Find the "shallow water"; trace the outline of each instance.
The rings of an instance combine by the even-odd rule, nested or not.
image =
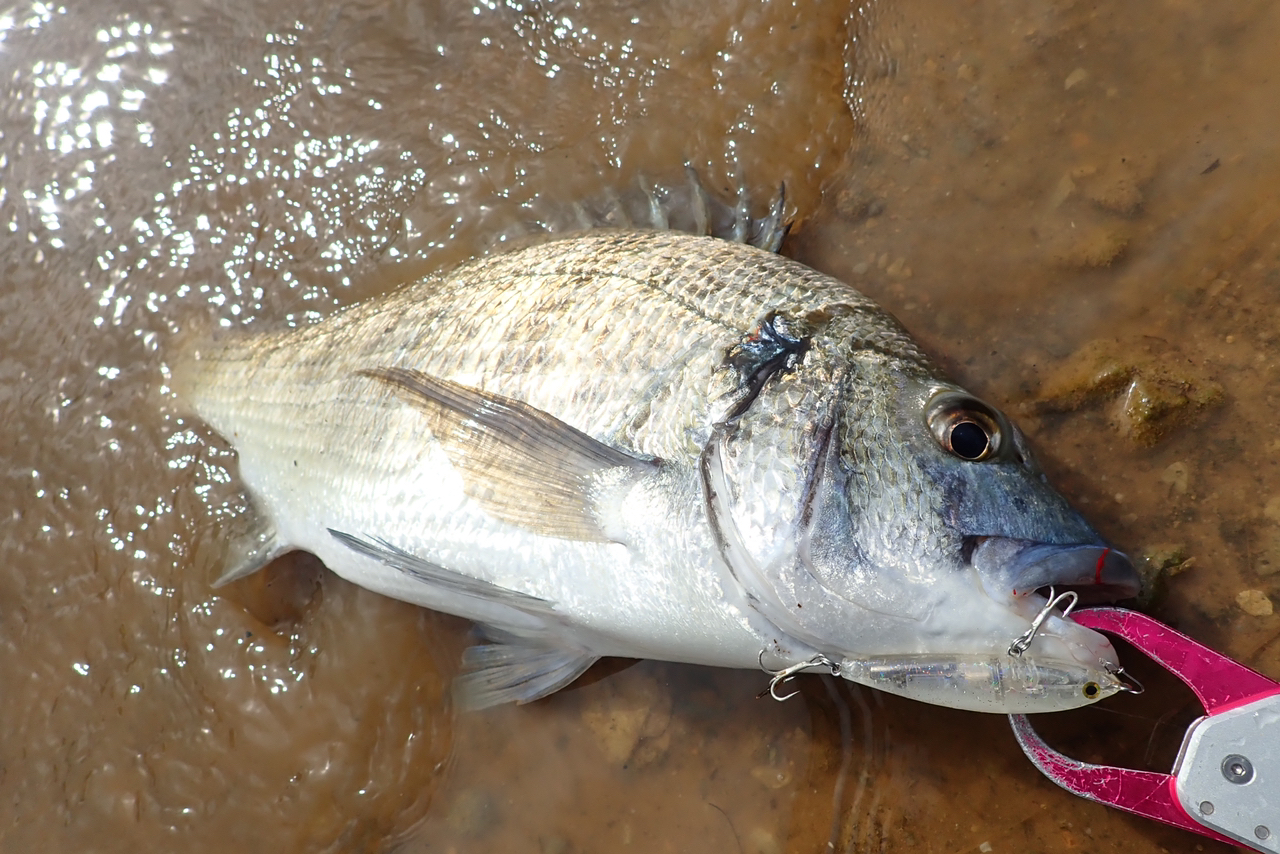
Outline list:
[[[1121,548],[1191,557],[1150,606],[1159,617],[1274,676],[1280,676],[1280,616],[1249,614],[1280,592],[1280,434],[1274,426],[1280,291],[1280,162],[1275,155],[1280,8],[1271,3],[896,2],[857,11],[840,4],[486,4],[295,2],[117,3],[21,5],[0,12],[5,91],[0,122],[0,377],[0,544],[0,849],[244,851],[679,851],[941,851],[1187,850],[1195,838],[1076,800],[1043,781],[1020,755],[1003,719],[930,708],[814,677],[786,704],[754,699],[763,675],[649,663],[593,670],[579,687],[530,706],[456,717],[444,699],[466,626],[356,589],[299,556],[226,591],[209,588],[242,505],[232,455],[200,427],[163,414],[164,358],[174,336],[195,323],[295,324],[521,234],[524,222],[560,223],[570,203],[637,180],[681,181],[686,161],[718,192],[743,187],[761,208],[783,182],[798,224],[783,250],[880,298],[968,387],[1020,414],[1052,478]],[[1079,757],[1167,765],[1186,699],[1167,686],[1048,724]]]

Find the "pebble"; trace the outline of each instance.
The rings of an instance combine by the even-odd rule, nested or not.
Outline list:
[[[569,854],[572,848],[568,840],[562,836],[553,834],[540,839],[540,844],[541,854]]]
[[[1212,280],[1209,284],[1206,291],[1207,296],[1211,299],[1215,298],[1221,294],[1231,283],[1229,278],[1224,277],[1220,277]]]
[[[644,766],[652,764],[665,756],[670,744],[671,735],[669,731],[672,715],[671,693],[650,676],[639,674],[620,674],[619,678],[607,680],[592,704],[582,711],[582,721],[595,738],[604,755],[612,762]]]
[[[639,743],[648,718],[647,710],[634,708],[630,709],[614,708],[615,709],[591,709],[583,714],[584,722],[593,733],[605,756],[613,763],[622,763],[627,761],[632,755]]]
[[[1076,185],[1070,173],[1066,173],[1061,177],[1049,199],[1049,204],[1051,208],[1058,208],[1069,198],[1076,189]]]
[[[1280,496],[1274,496],[1266,502],[1263,512],[1265,517],[1273,521],[1280,523]]]
[[[499,821],[497,803],[491,794],[486,791],[472,788],[462,791],[455,798],[446,818],[446,824],[458,837],[477,837],[483,835]]]
[[[1101,268],[1109,266],[1125,251],[1129,241],[1125,229],[1118,224],[1099,224],[1090,226],[1063,228],[1050,245],[1050,256],[1055,263],[1071,268]]]
[[[1259,546],[1253,556],[1253,569],[1259,576],[1266,577],[1280,573],[1280,528],[1274,528],[1260,536]]]
[[[1157,543],[1144,548],[1141,553],[1144,563],[1149,564],[1152,568],[1168,575],[1177,575],[1189,568],[1190,559],[1184,544],[1166,543]]]
[[[1263,591],[1254,589],[1246,589],[1237,594],[1236,600],[1238,605],[1246,614],[1259,617],[1272,615],[1273,611],[1273,605],[1270,599]]]
[[[911,268],[906,265],[906,258],[900,257],[886,268],[886,273],[893,278],[911,278],[912,274]]]
[[[789,785],[792,778],[789,768],[772,765],[761,765],[753,768],[750,773],[760,783],[770,789],[777,790]]]
[[[1153,177],[1155,170],[1154,159],[1144,154],[1113,159],[1107,162],[1104,167],[1088,180],[1084,192],[1085,196],[1104,210],[1124,216],[1132,216],[1140,210],[1144,200],[1143,187]]]
[[[1075,86],[1085,81],[1089,76],[1087,71],[1082,68],[1076,68],[1066,78],[1064,84],[1064,90],[1070,90]]]
[[[1166,467],[1161,473],[1160,480],[1169,486],[1172,493],[1182,495],[1188,492],[1190,472],[1187,463],[1182,461],[1177,461]]]
[[[746,849],[754,854],[783,854],[783,849],[773,834],[762,827],[755,827],[748,832]]]

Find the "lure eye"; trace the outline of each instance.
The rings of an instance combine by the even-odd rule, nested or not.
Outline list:
[[[952,454],[964,460],[974,462],[989,459],[999,451],[1002,437],[999,418],[989,406],[969,396],[957,393],[945,393],[935,396],[928,409],[927,423],[942,448]]]
[[[1082,691],[1085,698],[1090,699],[1094,699],[1099,696],[1101,689],[1098,683],[1090,681],[1083,686]]]

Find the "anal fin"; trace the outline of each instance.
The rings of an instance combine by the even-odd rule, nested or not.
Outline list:
[[[564,649],[541,644],[491,627],[485,629],[488,642],[470,647],[464,654],[462,673],[454,684],[455,697],[462,708],[473,710],[512,702],[523,704],[545,697],[571,683],[590,667],[599,657],[579,649]],[[380,538],[369,540],[329,528],[332,537],[355,552],[368,556],[421,582],[452,593],[510,606],[529,614],[555,618],[554,603],[446,569],[416,556]]]
[[[454,691],[456,702],[464,709],[475,710],[511,702],[522,704],[531,702],[556,692],[581,676],[599,657],[579,649],[562,649],[540,646],[511,637],[504,642],[485,643],[468,648],[463,655],[463,673],[455,680]]]
[[[263,516],[256,516],[248,529],[232,540],[227,552],[226,569],[213,584],[215,589],[253,574],[280,556],[290,551],[290,547],[279,542],[274,526]]]

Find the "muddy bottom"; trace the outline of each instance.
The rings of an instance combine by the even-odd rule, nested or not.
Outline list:
[[[457,715],[447,694],[469,626],[347,585],[302,554],[232,587],[212,588],[245,508],[232,452],[205,429],[169,413],[165,358],[185,328],[302,324],[428,271],[576,221],[575,203],[649,182],[679,184],[691,165],[711,190],[763,210],[782,184],[795,225],[782,251],[865,290],[892,311],[967,387],[1016,415],[1053,481],[1112,542],[1142,561],[1151,583],[1144,608],[1268,675],[1280,677],[1280,432],[1275,427],[1280,296],[1280,112],[1280,6],[1270,3],[881,2],[861,11],[843,4],[656,4],[182,3],[165,9],[115,2],[18,5],[0,14],[0,488],[0,849],[7,851],[733,852],[1189,851],[1200,839],[1076,799],[1043,780],[1021,755],[1003,718],[928,707],[813,675],[786,704],[756,699],[765,675],[654,663],[603,662],[570,689],[532,705]],[[1167,770],[1194,705],[1186,691],[1150,672],[1151,691],[1044,722],[1055,742],[1079,758]]]

